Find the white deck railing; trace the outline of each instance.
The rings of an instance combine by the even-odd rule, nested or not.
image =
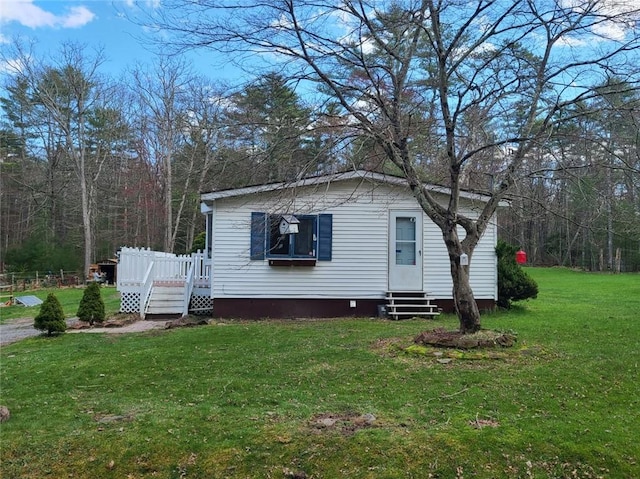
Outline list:
[[[153,260],[149,265],[140,285],[140,292],[139,309],[140,315],[144,320],[147,310],[148,302],[150,297],[153,284],[153,278],[155,266],[156,263]]]
[[[193,285],[199,287],[210,287],[210,265],[206,263],[205,253],[199,252],[188,255],[177,255],[170,253],[159,252],[141,248],[128,248],[124,247],[120,250],[117,274],[117,283],[118,289],[125,288],[144,288],[147,282],[170,281],[186,281],[190,278]]]
[[[210,288],[211,284],[211,266],[204,252],[199,251],[191,254],[194,269],[193,276],[194,281],[193,283],[194,287],[203,287]]]
[[[211,266],[205,254],[199,251],[190,255],[178,255],[141,248],[121,248],[119,255],[116,287],[121,295],[121,301],[120,310],[124,312],[137,312],[144,318],[149,307],[150,300],[154,286],[160,285],[181,288],[184,292],[183,303],[181,308],[183,315],[187,315],[194,290],[211,289]],[[203,297],[202,291],[197,291],[198,299]]]
[[[189,305],[193,288],[194,265],[195,264],[191,263],[187,276],[185,287],[185,293],[183,299],[183,309],[182,313],[184,317],[189,313]]]

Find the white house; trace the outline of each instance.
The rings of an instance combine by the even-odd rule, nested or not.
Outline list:
[[[393,318],[435,314],[453,309],[452,288],[448,255],[439,229],[422,211],[402,178],[364,171],[353,171],[296,181],[217,191],[201,194],[201,208],[206,217],[206,250],[190,257],[130,248],[121,249],[118,271],[118,288],[122,296],[121,311],[145,314],[185,314],[198,311],[218,317],[239,318],[372,316],[386,312]],[[469,267],[472,288],[480,309],[493,309],[497,299],[496,223],[492,222],[477,246]],[[461,203],[464,214],[472,216],[479,213],[486,199],[480,194],[462,192]],[[431,186],[432,192],[446,202],[447,188]]]
[[[364,171],[355,171],[290,182],[210,192],[201,195],[202,211],[207,217],[207,243],[206,256],[210,262],[211,294],[214,317],[258,318],[267,317],[308,317],[367,316],[379,314],[384,304],[393,317],[436,314],[440,310],[452,311],[452,285],[448,255],[439,229],[422,211],[402,178]],[[471,284],[480,309],[493,308],[497,299],[496,225],[494,221],[477,245],[470,267]],[[486,200],[482,195],[462,192],[463,213],[473,216],[478,213]],[[448,189],[432,186],[432,191],[446,200]]]

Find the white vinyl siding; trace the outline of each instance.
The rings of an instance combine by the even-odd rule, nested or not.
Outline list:
[[[424,289],[433,296],[439,298],[452,298],[452,290],[453,286],[448,255],[440,229],[427,219],[430,225],[425,227],[424,284]],[[495,252],[496,236],[496,227],[492,222],[479,242],[469,263],[470,273],[470,282],[476,299],[497,299],[497,261]],[[465,214],[474,214],[470,211],[464,211]]]
[[[364,299],[384,298],[388,284],[389,209],[416,209],[416,202],[407,190],[395,186],[356,181],[342,181],[326,185],[298,188],[293,197],[291,192],[261,192],[240,197],[220,198],[213,202],[213,215],[212,294],[214,298],[337,298]],[[313,266],[269,266],[268,260],[249,260],[251,212],[287,214],[332,214],[333,221],[332,252],[331,261],[319,261]],[[424,289],[439,298],[451,298],[451,282],[448,259],[440,231],[425,215],[423,221]],[[495,299],[495,228],[485,234],[472,259],[471,265],[472,285],[477,299]]]

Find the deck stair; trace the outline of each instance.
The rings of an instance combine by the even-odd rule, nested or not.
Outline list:
[[[432,303],[427,292],[419,291],[388,291],[386,295],[387,307],[387,314],[390,318],[395,320],[412,318],[413,317],[424,317],[431,318],[440,314],[441,310],[438,306]]]
[[[161,317],[169,317],[182,316],[185,294],[186,285],[182,282],[174,282],[170,283],[158,283],[153,285],[146,310],[146,318],[151,319]]]

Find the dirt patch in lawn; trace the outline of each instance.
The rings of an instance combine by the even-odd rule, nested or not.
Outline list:
[[[92,325],[88,322],[77,320],[70,323],[67,327],[68,330],[79,330],[97,328],[121,328],[133,324],[141,319],[138,313],[119,313],[105,319],[103,322],[96,322]]]
[[[409,362],[412,358],[420,358],[429,360],[416,363],[426,365],[439,364],[446,365],[463,359],[468,364],[472,362],[479,366],[498,360],[510,362],[516,361],[539,360],[546,357],[557,357],[559,353],[547,350],[537,345],[520,344],[516,347],[516,334],[484,330],[473,335],[463,335],[458,332],[439,329],[421,333],[412,340],[404,337],[381,338],[372,343],[371,349],[382,356],[398,358]]]
[[[356,412],[347,412],[345,413],[322,413],[314,415],[309,422],[309,426],[313,432],[319,433],[333,431],[337,431],[346,436],[352,435],[359,430],[374,427],[377,419],[373,414],[363,414]]]

